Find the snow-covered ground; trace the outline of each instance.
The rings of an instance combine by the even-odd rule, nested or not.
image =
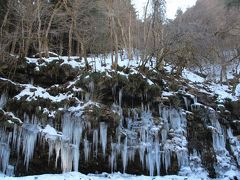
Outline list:
[[[36,176],[15,177],[7,177],[2,174],[0,177],[1,180],[105,180],[109,179],[116,180],[187,180],[185,179],[192,180],[202,180],[206,178],[197,177],[195,176],[191,177],[179,176],[174,175],[164,176],[153,176],[155,177],[147,176],[139,176],[124,174],[119,173],[109,174],[105,173],[96,175],[97,174],[93,174],[85,175],[80,173],[74,172],[69,172],[71,173],[59,174],[48,174]]]

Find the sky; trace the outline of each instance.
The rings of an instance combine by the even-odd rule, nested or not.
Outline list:
[[[167,18],[172,19],[174,19],[176,14],[177,9],[180,8],[184,11],[188,8],[195,5],[196,1],[197,0],[166,0],[166,7],[167,5],[166,14]],[[142,18],[143,16],[143,10],[147,0],[132,0],[132,1],[135,6],[135,7],[139,13],[139,17]]]

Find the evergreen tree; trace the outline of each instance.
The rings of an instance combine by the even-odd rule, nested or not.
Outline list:
[[[240,7],[240,0],[225,0],[225,3],[227,7]]]

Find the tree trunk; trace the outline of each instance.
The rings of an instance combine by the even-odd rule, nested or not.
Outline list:
[[[114,40],[115,54],[114,69],[116,69],[118,64],[118,37],[116,31],[115,30],[113,31],[114,35]]]
[[[59,55],[62,56],[63,54],[63,35],[61,33],[59,40],[60,38],[59,47]]]
[[[38,38],[38,47],[40,59],[42,57],[42,53],[41,55],[42,51],[42,47],[41,36],[41,24],[42,26],[41,21],[40,6],[40,0],[38,0],[37,3],[37,7],[38,11],[37,9],[38,23],[38,30],[37,34]]]
[[[84,59],[86,68],[87,68],[88,70],[89,66],[87,59],[86,51],[84,47],[84,45],[85,44],[81,43],[81,55]]]
[[[132,50],[132,39],[131,32],[132,20],[132,16],[131,11],[130,9],[129,18],[129,22],[128,37],[128,44],[129,42],[128,47],[128,59],[131,60],[133,59]]]
[[[79,58],[80,60],[81,58],[81,53],[80,52],[81,44],[78,40],[77,42],[76,50],[76,54]]]
[[[55,6],[52,14],[48,23],[47,29],[45,33],[44,46],[44,50],[47,57],[49,56],[49,48],[48,41],[48,37],[50,30],[54,17],[56,14],[58,9],[61,8],[62,5],[60,0]]]
[[[73,27],[73,22],[71,22],[70,29],[69,29],[68,44],[68,58],[70,61],[70,57],[72,54],[72,41]]]

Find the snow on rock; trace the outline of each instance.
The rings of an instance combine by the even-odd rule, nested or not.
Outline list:
[[[49,118],[55,118],[56,112],[57,111],[51,111],[46,108],[43,108],[43,114],[47,114]]]
[[[85,63],[79,61],[79,57],[75,56],[72,56],[69,58],[65,56],[59,56],[57,57],[41,58],[42,61],[40,63],[39,59],[40,60],[39,58],[32,57],[34,58],[26,58],[27,62],[27,63],[31,64],[35,64],[39,70],[39,67],[43,66],[47,66],[50,63],[54,61],[61,62],[60,66],[65,65],[69,65],[73,68],[80,68],[85,66]]]
[[[169,92],[163,91],[162,94],[163,97],[167,97],[175,95],[174,94],[174,92]]]
[[[55,128],[51,127],[50,125],[46,125],[46,126],[41,132],[44,134],[51,136],[57,136],[58,134]]]
[[[184,69],[182,73],[183,78],[184,78],[192,82],[198,83],[202,83],[206,80],[205,79],[188,70]]]
[[[231,99],[232,101],[236,101],[238,98],[235,96],[233,94],[231,90],[227,85],[223,85],[212,83],[214,84],[212,84],[209,86],[210,90],[216,94],[217,96],[218,94],[218,101],[222,102],[223,101],[226,99]]]
[[[8,122],[11,124],[15,123],[20,124],[24,123],[23,122],[11,112],[7,112],[0,108],[0,111],[2,111],[4,115],[5,116],[9,118]]]
[[[22,90],[19,94],[14,97],[18,100],[19,100],[24,97],[28,97],[25,99],[28,101],[37,100],[39,98],[48,99],[54,102],[60,102],[66,99],[68,99],[72,97],[72,94],[63,94],[61,93],[56,96],[53,96],[48,93],[47,90],[41,87],[36,87],[30,84],[24,84],[25,89]]]
[[[238,98],[240,95],[240,82],[236,87],[235,92],[235,94]]]

